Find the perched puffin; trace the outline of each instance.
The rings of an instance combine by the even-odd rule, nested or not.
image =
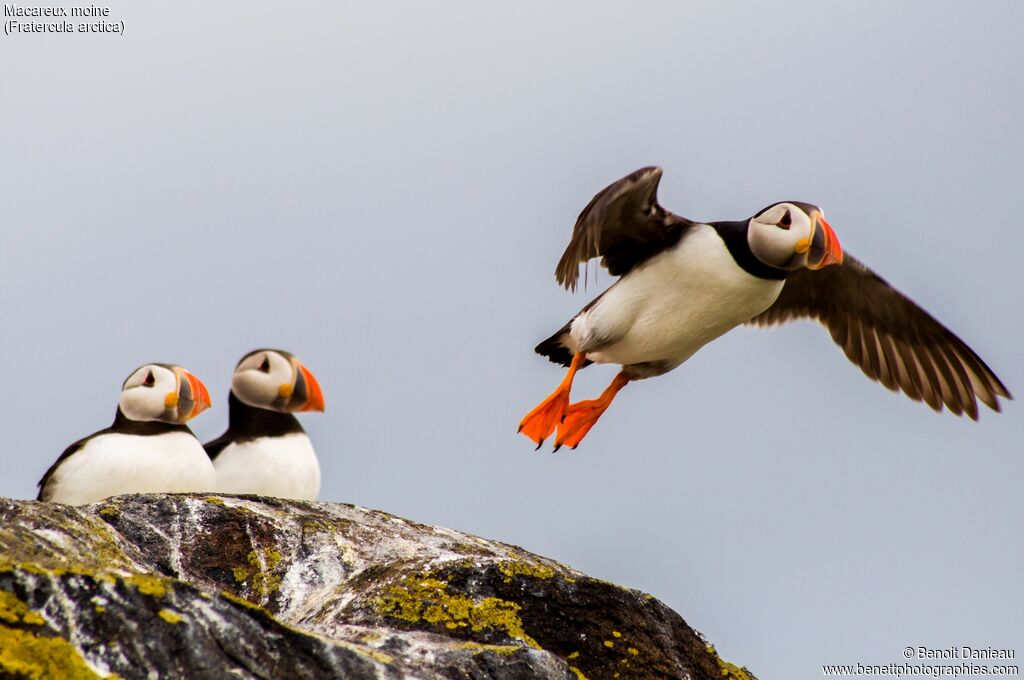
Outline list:
[[[38,500],[76,505],[81,505],[114,495],[136,493],[212,491],[215,481],[214,470],[200,443],[184,423],[211,406],[210,397],[206,387],[199,379],[181,367],[169,364],[151,363],[136,369],[123,384],[118,408],[112,426],[77,441],[68,447],[40,480]]]
[[[672,371],[708,343],[740,324],[773,325],[802,317],[821,321],[846,354],[868,377],[940,411],[944,405],[956,414],[978,419],[977,399],[999,412],[998,397],[1012,398],[1004,385],[975,352],[948,329],[857,260],[844,254],[835,234],[818,207],[798,201],[774,203],[745,221],[699,223],[668,212],[657,201],[656,191],[663,171],[651,166],[628,175],[599,192],[579,215],[569,244],[557,266],[555,279],[569,290],[576,290],[580,265],[596,257],[618,280],[549,338],[537,345],[536,352],[570,368],[560,387],[522,419],[519,430],[539,445],[557,429],[555,450],[565,445],[575,449],[626,383]],[[575,372],[591,363],[622,364],[622,369],[599,398],[570,404],[569,395]]]
[[[292,413],[298,411],[324,411],[324,401],[321,389],[313,374],[291,353],[275,349],[260,349],[249,353],[240,360],[234,371],[229,399],[229,427],[223,435],[204,446],[217,472],[217,490],[223,493],[252,494],[314,501],[319,493],[321,480],[319,463],[311,442],[298,420]]]

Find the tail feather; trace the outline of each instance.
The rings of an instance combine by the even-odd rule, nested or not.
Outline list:
[[[570,330],[572,321],[571,321],[550,337],[538,344],[535,349],[536,353],[546,357],[552,362],[568,367],[572,363],[573,353],[563,342],[569,339]],[[581,368],[591,363],[588,359]]]

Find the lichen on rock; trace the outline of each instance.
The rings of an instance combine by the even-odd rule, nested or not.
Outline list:
[[[196,495],[122,496],[81,508],[26,501],[0,500],[0,677],[159,677],[404,678],[632,678],[753,679],[747,670],[728,664],[676,614],[649,595],[602,581],[516,547],[346,504],[297,502],[266,498]]]

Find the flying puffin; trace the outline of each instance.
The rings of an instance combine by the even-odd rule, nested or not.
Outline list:
[[[213,467],[199,442],[185,423],[210,406],[210,397],[206,387],[198,378],[179,366],[153,362],[136,369],[123,384],[116,416],[112,425],[70,445],[40,480],[38,500],[76,505],[81,505],[114,495],[136,493],[210,491],[214,488],[215,476]]]
[[[570,369],[557,389],[521,420],[519,430],[539,445],[557,429],[555,448],[578,445],[622,388],[631,381],[662,375],[679,366],[705,345],[740,324],[773,325],[800,318],[813,318],[823,323],[846,354],[870,378],[940,411],[944,405],[956,414],[978,419],[977,399],[999,412],[998,397],[1013,398],[983,360],[952,332],[853,257],[844,254],[835,233],[817,206],[797,201],[774,203],[743,222],[694,222],[665,210],[656,200],[662,169],[648,166],[626,176],[598,193],[579,215],[568,246],[556,267],[556,281],[574,291],[579,279],[579,265],[596,257],[618,280],[555,333],[536,347],[536,352]],[[622,369],[599,398],[570,404],[569,396],[575,372],[591,363],[622,364]]]
[[[292,413],[298,411],[324,411],[324,401],[321,389],[313,374],[291,353],[275,349],[259,349],[245,355],[235,367],[229,399],[229,427],[220,437],[204,445],[217,473],[217,490],[222,493],[253,494],[314,501],[319,493],[321,480],[319,463],[311,442],[298,420]]]

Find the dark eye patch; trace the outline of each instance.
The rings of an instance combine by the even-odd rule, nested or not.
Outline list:
[[[787,209],[780,220],[777,224],[780,228],[788,230],[791,225],[791,218],[790,211]]]
[[[147,387],[152,387],[155,383],[155,377],[152,370],[149,370],[142,384]]]
[[[265,355],[262,362],[259,367],[259,370],[266,373],[269,373],[271,365],[269,359],[269,357]]]

